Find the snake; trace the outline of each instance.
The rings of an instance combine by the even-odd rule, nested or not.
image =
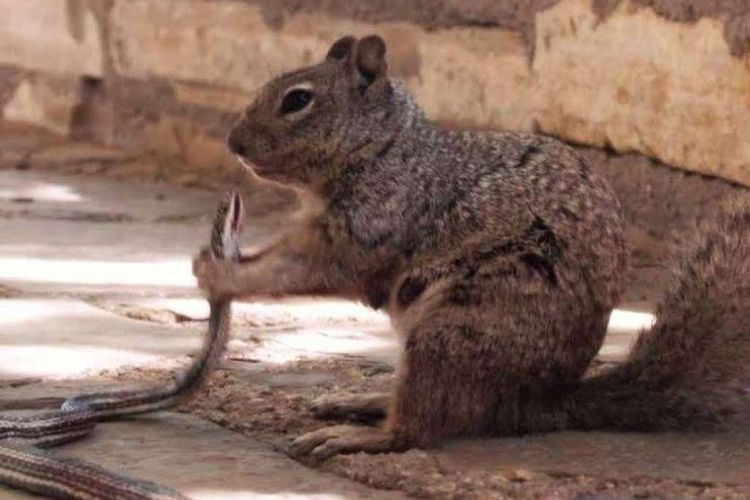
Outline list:
[[[46,449],[83,438],[92,432],[97,423],[171,408],[195,393],[200,388],[223,354],[229,336],[231,315],[231,299],[209,299],[209,315],[208,326],[201,350],[189,367],[167,384],[138,390],[105,392],[74,396],[64,401],[59,410],[28,416],[0,416],[0,483],[32,493],[54,498],[72,500],[170,500],[187,498],[178,492],[154,483],[120,475],[93,464],[75,459],[55,457]],[[244,212],[242,198],[237,192],[230,191],[220,200],[212,226],[210,243],[206,251],[215,259],[237,261],[241,258],[239,242]]]

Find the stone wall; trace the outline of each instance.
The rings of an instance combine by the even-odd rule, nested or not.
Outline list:
[[[158,154],[170,167],[212,176],[225,175],[229,162],[221,139],[256,87],[277,73],[321,59],[331,42],[342,34],[380,33],[388,41],[392,72],[405,80],[433,119],[478,128],[537,130],[577,143],[643,153],[672,165],[750,185],[750,2],[739,0],[493,0],[438,0],[431,2],[407,0],[0,0],[0,101],[3,119],[36,123],[59,133],[92,138],[107,145]]]

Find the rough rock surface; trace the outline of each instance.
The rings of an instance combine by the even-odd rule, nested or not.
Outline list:
[[[104,73],[104,59],[107,49],[100,35],[99,25],[94,14],[87,9],[82,10],[79,17],[72,18],[70,7],[75,2],[39,0],[1,0],[0,11],[4,13],[0,19],[0,63],[56,73],[84,74],[98,76]]]
[[[0,64],[32,72],[59,73],[82,79],[79,92],[48,93],[33,74],[13,81],[12,99],[0,98],[4,115],[58,130],[83,130],[100,142],[153,152],[165,159],[165,168],[192,171],[200,181],[226,165],[220,144],[233,118],[253,91],[275,74],[318,60],[341,33],[381,33],[389,43],[392,72],[405,79],[431,117],[441,121],[473,127],[542,131],[582,144],[643,153],[669,164],[750,185],[750,147],[745,139],[750,131],[750,71],[746,62],[750,36],[750,7],[744,1],[573,0],[497,1],[442,0],[438,2],[353,1],[321,0],[310,2],[155,0],[72,1],[44,0],[44,15],[35,15],[41,0],[6,1],[1,10],[11,13],[0,22]]]

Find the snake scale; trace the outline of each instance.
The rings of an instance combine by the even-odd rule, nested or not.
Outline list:
[[[91,394],[78,396],[66,400],[59,410],[27,417],[0,416],[0,482],[33,493],[61,499],[90,500],[137,500],[182,499],[187,498],[175,491],[155,484],[119,475],[92,464],[77,460],[56,458],[43,449],[79,439],[89,434],[98,422],[171,408],[196,391],[219,361],[226,345],[230,328],[231,300],[209,301],[210,313],[207,333],[200,353],[188,369],[166,385],[148,389]],[[243,217],[243,202],[238,192],[228,192],[219,204],[212,228],[209,250],[216,259],[239,260],[239,239]]]

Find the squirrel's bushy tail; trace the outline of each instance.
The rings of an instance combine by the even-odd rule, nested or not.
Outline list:
[[[710,222],[701,225],[679,256],[672,285],[658,306],[656,322],[651,329],[642,333],[625,363],[601,375],[587,379],[571,394],[567,411],[570,427],[581,429],[618,429],[641,430],[691,429],[713,427],[750,405],[750,202],[735,200],[722,209]]]

